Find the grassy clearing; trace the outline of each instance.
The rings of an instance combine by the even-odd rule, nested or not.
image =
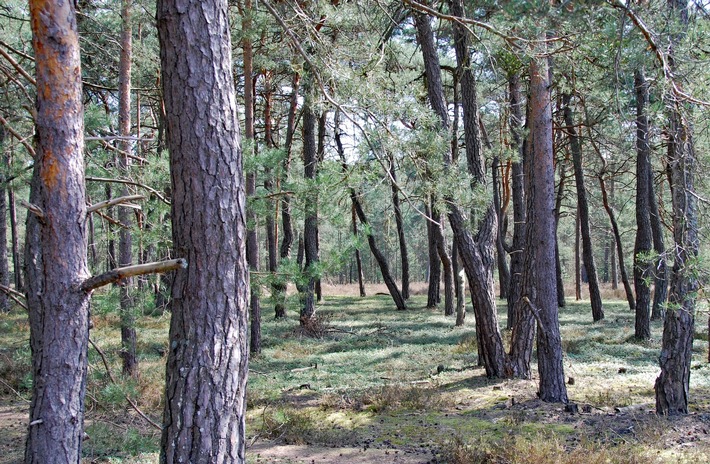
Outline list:
[[[692,367],[690,416],[669,421],[648,413],[654,407],[653,384],[658,371],[661,323],[653,322],[653,340],[641,343],[633,341],[633,316],[623,302],[605,303],[606,320],[592,324],[589,302],[571,302],[560,313],[570,400],[578,404],[581,414],[567,414],[561,405],[549,405],[536,400],[536,381],[487,379],[477,364],[475,332],[471,320],[466,328],[453,328],[453,320],[424,307],[424,296],[414,296],[408,312],[395,312],[388,297],[327,297],[319,309],[322,325],[319,339],[300,336],[297,317],[275,322],[267,314],[263,323],[263,353],[250,361],[247,427],[249,442],[262,444],[257,462],[287,462],[269,458],[266,444],[306,445],[312,447],[394,450],[414,462],[476,463],[481,462],[551,462],[583,464],[601,462],[706,462],[710,456],[710,366],[705,362],[708,330],[699,324]],[[139,322],[140,380],[111,383],[98,353],[91,348],[87,404],[86,462],[155,463],[160,433],[145,423],[125,401],[126,394],[152,419],[160,423],[168,315],[142,317]],[[0,317],[0,364],[2,401],[17,401],[17,394],[27,397],[30,389],[27,316],[18,311]],[[95,298],[93,339],[103,350],[115,375],[120,371],[118,319],[109,308],[116,297],[111,292]],[[500,316],[504,319],[505,307],[501,304]]]

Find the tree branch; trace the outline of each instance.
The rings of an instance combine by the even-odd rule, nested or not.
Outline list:
[[[8,296],[12,299],[18,304],[26,310],[28,310],[26,303],[21,300],[27,298],[23,294],[9,287],[0,284],[0,291],[4,292]]]
[[[102,201],[91,206],[87,207],[87,212],[94,212],[100,209],[107,208],[111,207],[115,205],[125,203],[130,201],[141,200],[147,198],[143,195],[129,195],[127,196],[119,197]],[[137,205],[129,205],[135,208]],[[137,209],[140,209],[139,205]]]
[[[87,293],[92,291],[97,288],[131,277],[141,275],[158,273],[162,273],[182,268],[187,268],[188,264],[185,259],[180,258],[176,259],[118,268],[112,270],[89,278],[82,283],[80,288]]]
[[[133,185],[147,190],[153,194],[159,199],[166,204],[170,206],[170,202],[161,194],[156,190],[146,185],[139,183],[131,181],[119,179],[104,178],[87,176],[85,181],[107,182],[125,184],[129,185]]]
[[[8,131],[8,132],[22,144],[30,154],[32,158],[36,158],[36,153],[34,149],[31,145],[27,143],[26,139],[20,136],[10,125],[6,119],[5,120],[1,114],[0,116],[0,122]]]

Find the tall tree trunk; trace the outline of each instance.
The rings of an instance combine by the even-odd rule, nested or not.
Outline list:
[[[227,0],[187,1],[177,5],[172,1],[159,0],[157,4],[157,20],[161,52],[162,85],[167,119],[167,135],[171,161],[173,243],[177,253],[188,260],[188,270],[176,272],[172,290],[173,297],[166,376],[166,397],[160,457],[160,463],[194,462],[245,463],[245,420],[248,355],[247,337],[248,323],[249,276],[245,246],[246,226],[242,160],[235,91],[232,76],[232,55]]]
[[[10,282],[9,269],[9,264],[7,252],[7,199],[6,192],[9,192],[10,190],[4,175],[0,175],[0,284],[8,288]],[[0,291],[0,312],[6,312],[10,310],[10,300],[6,292]],[[0,153],[3,149],[5,135],[4,126],[0,126]],[[8,157],[2,156],[3,160],[3,164],[8,164]]]
[[[556,194],[554,211],[553,212],[555,228],[555,270],[557,293],[557,303],[560,308],[565,307],[566,303],[564,285],[561,262],[559,251],[559,242],[557,236],[558,225],[561,214],[561,208],[565,193],[565,188],[567,176],[564,163],[559,163],[560,167],[560,179]]]
[[[25,455],[25,463],[80,464],[82,451],[89,326],[89,295],[80,288],[81,281],[88,277],[86,223],[86,201],[84,181],[84,127],[79,39],[73,2],[44,2],[31,0],[29,4],[37,88],[42,90],[36,96],[36,155],[30,191],[30,202],[41,209],[42,217],[30,212],[27,216],[26,265],[33,383]]]
[[[305,200],[304,241],[305,272],[306,283],[302,296],[302,307],[300,313],[300,322],[301,326],[308,328],[315,317],[315,285],[318,278],[318,247],[317,243],[318,225],[318,196],[316,192],[317,158],[316,133],[316,117],[313,106],[313,91],[308,85],[306,90],[306,100],[304,104],[302,127],[303,135],[303,149],[304,179],[309,183],[310,191]]]
[[[571,94],[565,92],[562,97],[564,107],[563,111],[567,134],[570,142],[570,149],[572,156],[577,195],[578,213],[580,223],[583,261],[588,279],[589,291],[593,320],[596,322],[604,318],[604,313],[593,251],[592,240],[589,219],[589,209],[583,171],[581,142],[577,132],[571,106]]]
[[[668,161],[671,174],[673,219],[674,261],[667,312],[664,324],[660,362],[661,372],[655,382],[656,412],[663,415],[688,414],[689,385],[697,294],[699,287],[697,263],[699,244],[697,205],[694,180],[697,166],[691,127],[680,97],[671,93],[666,104],[670,108],[669,121]],[[679,23],[670,27],[681,27],[683,32],[672,35],[669,56],[671,69],[676,70],[675,49],[688,25],[688,8],[686,0],[668,0],[671,21]]]
[[[132,43],[132,0],[122,0],[121,14],[122,18],[121,45],[121,51],[119,61],[119,106],[118,123],[119,135],[127,138],[131,133],[131,93]],[[139,372],[136,350],[135,305],[133,298],[134,283],[132,278],[126,278],[120,286],[121,344],[122,371],[124,375],[136,378]],[[124,226],[119,229],[119,252],[118,261],[120,267],[131,265],[133,260],[131,227],[132,221],[132,212],[125,207],[118,206],[118,220]],[[129,162],[128,154],[132,151],[132,143],[126,139],[122,139],[118,144],[121,152],[118,157],[118,165],[120,172],[128,178]],[[129,195],[128,186],[124,184],[121,190],[121,196]]]
[[[291,85],[292,91],[287,121],[287,126],[285,142],[285,156],[283,162],[281,179],[280,180],[280,187],[283,188],[283,184],[287,181],[290,168],[292,147],[296,124],[296,116],[298,105],[298,90],[300,86],[300,75],[294,72]],[[289,258],[294,239],[293,229],[291,217],[291,212],[290,195],[284,194],[281,201],[282,237],[280,248],[280,258],[284,260]],[[286,317],[286,294],[287,286],[285,277],[279,276],[274,284],[275,304],[275,317],[277,319]]]
[[[636,142],[637,152],[636,175],[636,207],[635,212],[637,229],[634,250],[634,285],[636,297],[635,322],[635,337],[640,340],[645,340],[651,338],[650,323],[650,314],[651,292],[650,288],[651,270],[651,261],[649,256],[652,246],[652,235],[650,217],[650,206],[649,183],[651,179],[651,167],[649,137],[649,124],[647,114],[647,107],[649,99],[648,86],[643,69],[636,69],[634,82],[636,98]]]
[[[464,325],[466,312],[465,303],[465,272],[460,269],[459,262],[459,257],[458,246],[455,241],[452,244],[452,261],[455,283],[456,305],[456,326],[460,326]]]
[[[244,5],[240,12],[242,16],[242,28],[244,35],[242,40],[244,79],[244,102],[245,106],[244,113],[244,139],[247,150],[243,155],[247,159],[256,157],[254,122],[255,92],[254,88],[253,55],[251,39],[252,25],[252,0],[245,0]],[[246,218],[247,225],[246,244],[247,262],[251,273],[257,274],[259,270],[259,246],[257,232],[257,216],[254,210],[254,197],[256,193],[256,166],[247,172],[245,181],[247,201]],[[261,311],[258,285],[250,278],[250,340],[249,349],[251,354],[257,354],[261,352]]]
[[[268,269],[272,279],[272,295],[276,298],[276,293],[274,287],[277,278],[279,252],[277,244],[277,227],[276,222],[278,213],[275,201],[271,200],[268,203],[268,211],[266,215],[265,225],[266,231],[266,241],[268,257]],[[264,141],[267,148],[274,149],[272,116],[271,114],[273,102],[273,90],[271,80],[271,71],[264,71],[264,78]],[[268,193],[273,194],[273,172],[270,166],[266,166],[265,171],[264,188]]]
[[[389,172],[392,195],[392,201],[396,224],[399,247],[400,251],[401,269],[401,274],[402,278],[401,289],[402,296],[405,300],[409,299],[410,295],[409,259],[404,228],[404,223],[400,204],[399,193],[399,189],[397,181],[394,156],[390,153],[389,158]]]
[[[497,226],[497,215],[492,203],[480,221],[476,241],[468,230],[464,217],[453,198],[445,198],[448,209],[448,216],[465,269],[471,292],[479,343],[479,357],[488,377],[503,377],[505,373],[506,357],[499,328],[495,300],[493,277],[494,258],[493,243]],[[462,71],[462,103],[468,167],[474,186],[483,185],[485,181],[480,152],[480,139],[478,131],[477,105],[475,99],[475,80],[469,67],[464,64],[468,62],[466,30],[460,24],[454,24],[454,34],[457,58],[457,65]],[[436,51],[433,33],[427,16],[415,12],[414,16],[417,32],[417,39],[423,55],[429,102],[439,119],[441,130],[448,130],[448,112],[444,98],[439,59]],[[453,0],[451,4],[452,12],[456,15],[463,16],[463,6],[461,0]],[[451,152],[443,152],[443,162],[446,169],[451,169]],[[463,76],[467,75],[471,79],[465,82]]]
[[[609,274],[609,278],[611,282],[613,291],[618,289],[618,273],[617,256],[613,236],[607,240],[605,247],[608,249],[610,266]]]
[[[528,216],[526,252],[531,264],[526,264],[524,273],[534,274],[534,282],[528,295],[527,318],[534,314],[537,321],[537,343],[540,399],[549,402],[567,402],[567,393],[565,384],[558,316],[556,281],[554,273],[555,265],[555,219],[547,212],[553,210],[555,198],[554,163],[552,140],[552,117],[550,97],[550,85],[547,58],[537,58],[530,61],[531,139],[531,164],[528,190]]]
[[[512,248],[510,252],[510,288],[507,301],[508,305],[508,312],[507,329],[513,329],[517,315],[515,311],[515,306],[521,296],[522,290],[522,275],[524,263],[526,208],[524,193],[525,189],[524,180],[524,164],[527,153],[528,144],[521,139],[523,121],[522,112],[523,103],[520,88],[520,74],[517,70],[508,74],[508,84],[510,103],[510,118],[509,122],[513,147],[518,157],[513,160],[511,169],[512,173],[511,186],[513,202],[513,237]]]

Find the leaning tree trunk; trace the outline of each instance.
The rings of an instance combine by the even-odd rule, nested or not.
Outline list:
[[[385,257],[379,249],[360,200],[359,196],[354,188],[350,186],[350,196],[354,213],[367,230],[367,239],[372,255],[376,261],[380,269],[382,277],[394,302],[397,310],[406,310],[406,303],[389,269],[389,266]],[[335,122],[335,139],[343,173],[346,174],[348,169],[341,137],[339,122],[339,113],[336,113]],[[364,296],[364,286],[362,283],[362,267],[360,262],[358,262],[358,270],[361,296]],[[353,215],[353,232],[357,234],[355,218]],[[356,258],[359,258],[359,253],[356,249]]]
[[[479,343],[479,357],[489,377],[505,377],[506,357],[499,328],[496,308],[493,279],[493,270],[495,261],[493,248],[497,223],[497,215],[492,203],[481,219],[478,233],[475,240],[467,228],[467,222],[453,198],[445,198],[448,209],[447,213],[464,266],[471,292]],[[478,132],[477,106],[475,95],[475,79],[468,65],[467,38],[465,29],[460,24],[454,24],[454,34],[458,66],[462,71],[462,102],[468,169],[475,187],[484,184],[484,176],[483,165],[480,154],[480,139]],[[414,13],[417,41],[421,47],[424,63],[429,103],[438,117],[441,130],[448,130],[448,113],[444,97],[439,61],[429,19],[426,15]],[[463,16],[463,5],[461,0],[453,0],[451,4],[453,14]],[[447,151],[442,154],[445,169],[451,169],[451,153]]]
[[[178,254],[188,259],[189,269],[175,273],[172,292],[173,297],[166,376],[166,397],[160,457],[160,463],[194,462],[245,463],[245,399],[248,368],[247,326],[248,322],[249,277],[245,245],[246,227],[242,159],[234,83],[232,76],[232,53],[227,0],[187,1],[178,5],[170,1],[159,0],[157,4],[157,20],[161,52],[162,85],[167,119],[167,134],[171,165],[173,244]]]
[[[582,147],[577,132],[571,106],[571,96],[568,92],[562,95],[564,108],[563,113],[572,156],[577,195],[578,211],[581,233],[583,264],[587,274],[593,320],[597,322],[604,318],[604,313],[594,257],[589,219],[589,210],[582,163]]]
[[[637,69],[635,73],[636,115],[637,134],[636,139],[637,154],[636,173],[636,221],[637,229],[634,248],[634,285],[636,297],[635,322],[635,339],[646,340],[651,337],[650,324],[650,316],[651,292],[650,287],[651,271],[651,260],[649,256],[652,245],[652,234],[650,216],[650,206],[649,183],[651,179],[651,167],[649,137],[649,124],[647,114],[647,107],[649,99],[648,86],[643,69]]]
[[[614,212],[609,200],[604,179],[604,172],[600,172],[598,176],[602,197],[604,207],[609,217],[616,246],[617,252],[619,271],[625,291],[628,304],[631,311],[635,311],[635,299],[626,270],[621,236]]]
[[[83,137],[84,127],[79,39],[73,2],[43,2],[31,0],[29,4],[37,84],[36,119],[36,155],[30,191],[30,202],[38,208],[27,215],[26,266],[33,382],[25,456],[25,463],[81,463],[89,326],[89,295],[80,288],[80,284],[89,274],[87,261],[86,204],[84,177]]]
[[[122,22],[121,41],[121,51],[119,61],[119,106],[118,123],[119,135],[125,138],[119,142],[120,152],[118,158],[118,165],[120,172],[128,178],[129,162],[128,153],[132,150],[132,145],[128,138],[131,133],[131,98],[132,22],[131,18],[132,10],[132,0],[123,0],[121,11]],[[134,283],[132,278],[127,278],[120,287],[121,345],[122,370],[123,374],[136,378],[139,372],[136,348],[135,305],[132,293],[134,289]],[[118,218],[122,226],[119,231],[119,249],[118,262],[120,267],[131,265],[133,260],[131,222],[132,224],[132,212],[128,208],[119,206],[118,211]],[[121,196],[126,196],[130,194],[128,186],[124,184],[121,190]]]

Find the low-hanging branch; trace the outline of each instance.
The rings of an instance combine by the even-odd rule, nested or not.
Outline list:
[[[86,292],[90,292],[97,288],[134,276],[149,274],[162,273],[174,270],[187,268],[188,264],[185,259],[179,258],[178,259],[149,263],[118,268],[112,270],[89,278],[82,283],[80,288]]]
[[[87,208],[87,212],[94,212],[100,209],[107,208],[120,204],[127,203],[127,202],[141,200],[147,198],[143,195],[127,195],[129,196],[124,196],[110,199],[102,201],[88,207]],[[136,205],[130,205],[130,207],[136,208]]]

